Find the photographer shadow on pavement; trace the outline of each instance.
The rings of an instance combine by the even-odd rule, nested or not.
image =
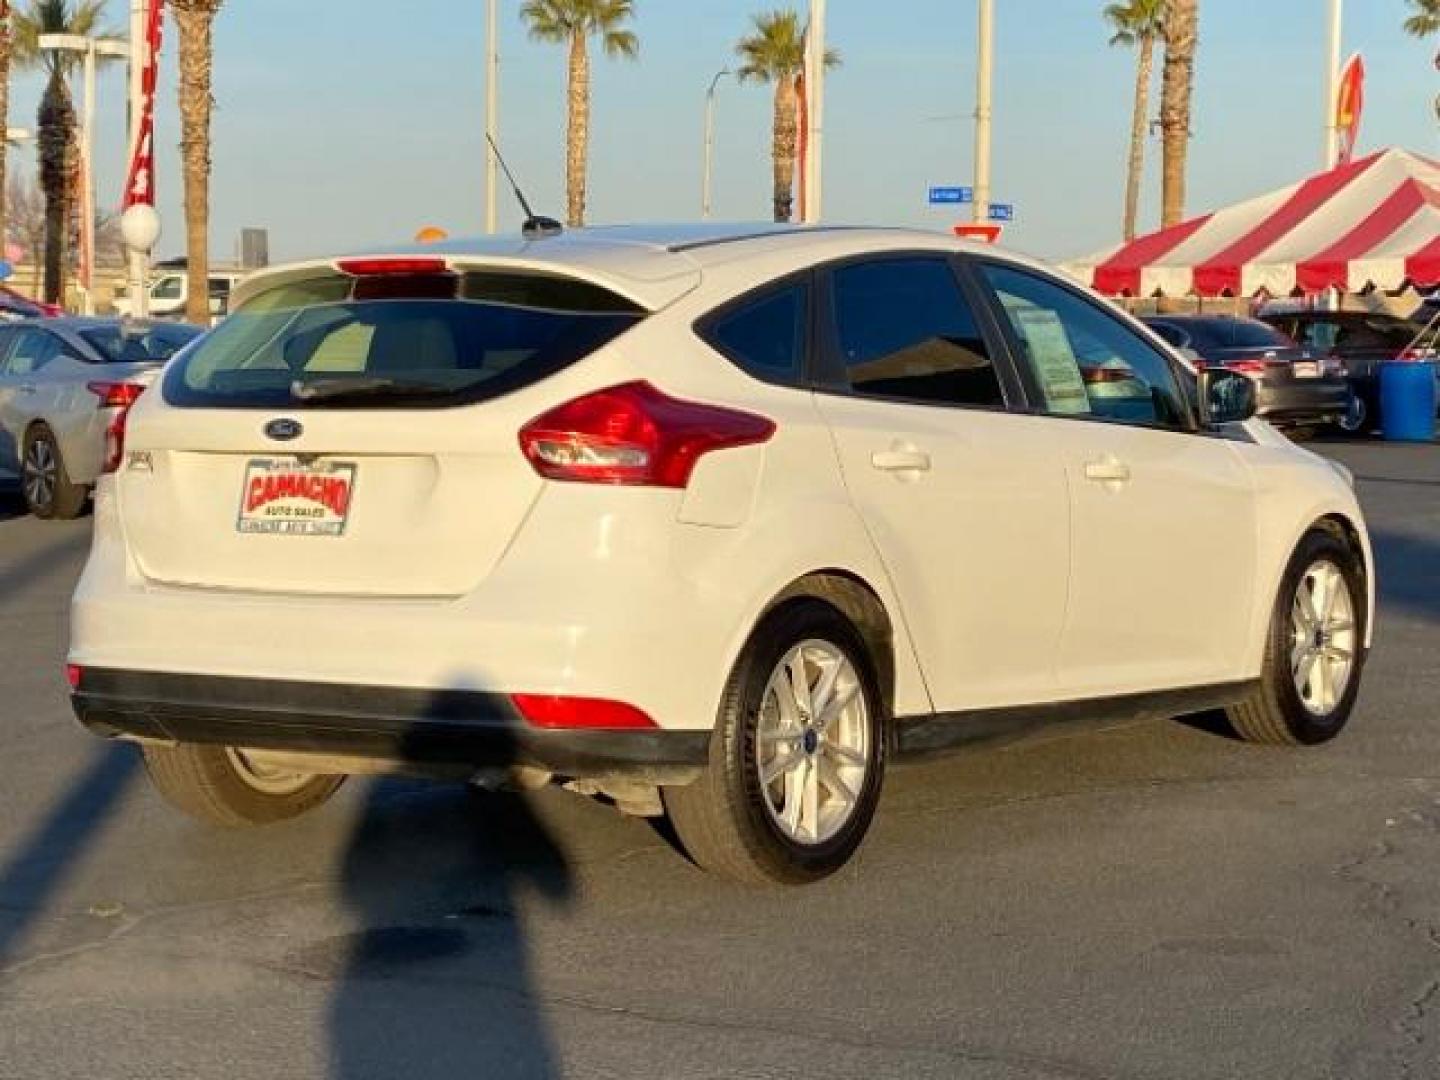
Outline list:
[[[524,910],[529,901],[566,905],[573,894],[573,879],[564,854],[523,795],[485,792],[465,786],[386,779],[371,781],[344,859],[341,898],[352,920],[348,931],[309,947],[293,961],[312,974],[338,982],[330,1007],[331,1075],[339,1080],[447,1077],[551,1077],[558,1073],[538,996],[531,986]],[[513,741],[502,737],[494,756],[513,761]],[[438,698],[432,715],[445,715],[447,703]]]

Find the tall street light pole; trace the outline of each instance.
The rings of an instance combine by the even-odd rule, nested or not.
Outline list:
[[[973,220],[977,223],[986,223],[989,217],[991,198],[991,143],[993,64],[993,0],[979,0],[976,127]]]
[[[1337,111],[1341,62],[1343,7],[1342,0],[1329,0],[1328,30],[1325,81],[1324,146],[1323,164],[1326,170],[1333,169],[1339,161],[1339,135]]]
[[[817,225],[822,218],[823,198],[823,157],[825,56],[826,52],[826,16],[827,0],[810,0],[810,17],[807,35],[806,76],[807,112],[809,124],[806,158],[802,166],[805,171],[805,202],[804,223]]]
[[[80,241],[82,254],[88,261],[87,273],[82,292],[82,314],[94,315],[93,279],[95,256],[95,201],[93,155],[95,123],[96,74],[97,56],[128,58],[130,51],[125,42],[68,34],[46,34],[39,36],[37,44],[41,50],[79,52],[83,58],[82,126],[80,151],[81,159]]]
[[[499,58],[497,0],[487,0],[486,110],[486,189],[485,228],[487,233],[494,234],[498,230],[497,207],[498,162],[495,147],[498,143],[499,133],[498,128]]]
[[[716,96],[717,87],[722,78],[730,74],[729,69],[722,69],[714,76],[707,90],[704,129],[704,153],[702,191],[702,218],[709,221],[712,211]]]

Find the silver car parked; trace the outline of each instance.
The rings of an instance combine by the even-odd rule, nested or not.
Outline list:
[[[91,488],[103,470],[110,445],[117,447],[126,412],[169,357],[201,334],[202,330],[184,324],[73,318],[26,321],[0,326],[0,477],[18,478],[22,495],[32,513],[41,518],[73,518],[84,511]]]

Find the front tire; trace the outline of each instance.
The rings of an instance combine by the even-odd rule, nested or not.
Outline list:
[[[1312,530],[1302,540],[1287,567],[1272,616],[1260,684],[1247,700],[1227,710],[1232,726],[1246,741],[1283,745],[1317,745],[1334,739],[1347,724],[1357,696],[1364,659],[1367,601],[1364,572],[1358,555],[1338,532],[1324,527]]]
[[[832,606],[816,599],[802,598],[783,603],[762,621],[736,664],[724,691],[706,772],[691,786],[664,789],[665,809],[686,852],[703,869],[751,884],[805,884],[825,878],[846,864],[864,840],[878,804],[887,756],[887,713],[869,650],[853,625]]]
[[[21,469],[21,486],[24,499],[30,512],[39,519],[69,520],[79,517],[84,511],[89,492],[86,487],[71,482],[58,442],[52,431],[45,424],[37,424],[26,434],[22,448]]]
[[[326,802],[343,783],[344,776],[302,774],[271,768],[249,758],[243,751],[227,747],[182,743],[172,747],[148,745],[142,749],[149,780],[171,804],[197,820],[230,829],[269,824],[297,817]]]

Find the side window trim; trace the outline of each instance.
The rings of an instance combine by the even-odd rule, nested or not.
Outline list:
[[[905,248],[848,256],[815,266],[817,281],[813,297],[816,319],[813,329],[816,357],[813,390],[818,393],[883,403],[968,411],[985,411],[970,405],[894,397],[874,397],[857,394],[851,387],[838,335],[838,320],[835,305],[834,273],[847,267],[873,262],[890,262],[899,259],[921,259],[947,263],[955,277],[961,297],[970,307],[998,378],[1005,403],[1004,411],[1013,412],[1022,390],[1011,356],[995,325],[985,296],[976,287],[961,254],[941,249]]]
[[[987,256],[972,256],[978,287],[983,289],[987,311],[999,325],[1010,364],[1018,370],[1025,390],[1026,402],[1022,411],[1045,418],[1142,428],[1179,434],[1207,434],[1200,426],[1194,411],[1193,394],[1189,392],[1190,376],[1165,349],[1156,348],[1141,334],[1137,333],[1081,289],[1061,279],[1058,275],[1040,274],[1023,264]],[[1034,277],[1073,297],[1118,323],[1159,356],[1168,367],[1179,391],[1189,427],[1177,428],[1092,414],[1068,414],[1049,411],[1040,387],[1028,364],[1023,362],[1023,350],[997,294],[980,272],[985,265]]]
[[[805,268],[768,281],[736,296],[698,317],[691,325],[692,332],[706,345],[721,355],[742,374],[765,384],[794,389],[814,389],[817,369],[816,340],[818,322],[817,285],[814,268]],[[802,286],[806,289],[805,340],[802,351],[801,369],[796,379],[768,376],[754,369],[722,346],[713,336],[713,328],[732,315],[787,290]]]

